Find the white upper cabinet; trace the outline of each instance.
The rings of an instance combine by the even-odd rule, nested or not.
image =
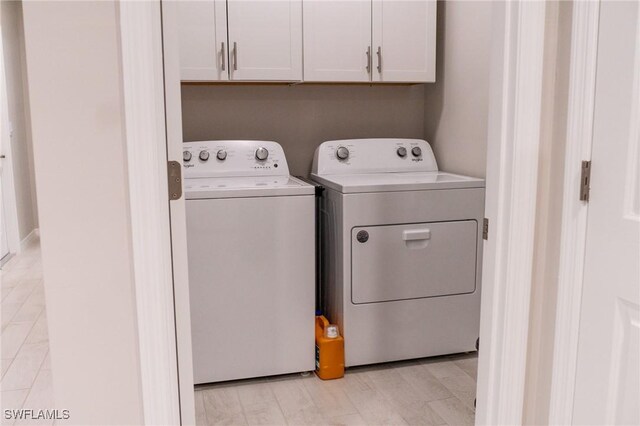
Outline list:
[[[374,52],[373,81],[390,82],[435,82],[436,21],[436,2],[431,0],[373,0],[373,48]]]
[[[382,82],[401,82],[414,83],[435,81],[436,0],[184,0],[176,2],[182,81],[235,81]]]
[[[369,57],[372,53],[371,48],[371,22],[372,17],[371,0],[304,0],[304,81],[336,81],[367,82],[371,80],[371,73]]]
[[[236,81],[302,81],[302,0],[227,0],[230,79]]]
[[[181,73],[181,81],[213,81],[228,80],[228,57],[226,5],[226,0],[215,0],[211,1],[177,1],[175,11],[177,15]]]

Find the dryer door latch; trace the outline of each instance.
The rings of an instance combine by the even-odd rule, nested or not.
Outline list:
[[[182,168],[180,163],[176,161],[168,161],[168,190],[169,200],[177,200],[181,198],[182,194],[182,183],[181,170]]]
[[[482,233],[482,237],[484,240],[488,240],[489,224],[489,220],[488,218],[484,218],[483,221]]]

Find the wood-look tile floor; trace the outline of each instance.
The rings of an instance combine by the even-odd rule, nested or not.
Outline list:
[[[53,407],[53,397],[49,356],[49,345],[39,240],[34,240],[19,255],[15,256],[2,266],[0,278],[1,286],[1,325],[0,338],[2,342],[0,366],[2,375],[0,380],[2,413],[7,409],[44,409]],[[44,420],[40,422],[31,420],[27,424],[53,424],[53,420]],[[23,424],[27,423],[7,421],[2,414],[1,424]]]
[[[312,374],[305,377],[299,374],[198,386],[195,393],[197,425],[469,425],[474,423],[474,405],[477,370],[477,354],[473,353],[431,358],[348,369],[343,379],[324,381]]]

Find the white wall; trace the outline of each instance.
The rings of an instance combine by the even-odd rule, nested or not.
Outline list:
[[[432,143],[440,169],[480,177],[485,177],[488,116],[489,74],[491,48],[492,16],[492,2],[480,1],[439,1],[437,22],[436,83],[425,85],[425,120],[424,133],[427,140]]]
[[[112,0],[91,2],[25,2],[24,7],[25,32],[32,127],[46,299],[55,404],[57,409],[70,409],[71,424],[141,424],[143,420],[133,275],[122,93],[117,6]]]
[[[38,225],[37,207],[35,195],[35,184],[28,98],[22,20],[22,4],[18,1],[0,1],[3,46],[7,92],[9,120],[12,124],[13,130],[11,141],[15,191],[16,195],[16,205],[20,240],[24,240]]]

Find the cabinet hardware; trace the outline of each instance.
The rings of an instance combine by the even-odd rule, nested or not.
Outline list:
[[[237,66],[237,44],[235,41],[233,44],[233,61],[234,59],[233,67],[234,71],[238,69]]]
[[[367,62],[366,69],[367,73],[370,73],[371,71],[371,47],[370,45],[367,49],[366,53],[367,57]]]
[[[377,53],[378,62],[377,69],[379,73],[381,73],[382,67],[382,61],[381,46],[378,46]]]
[[[221,44],[221,70],[224,71],[226,70],[225,45],[225,44],[223,41]]]

